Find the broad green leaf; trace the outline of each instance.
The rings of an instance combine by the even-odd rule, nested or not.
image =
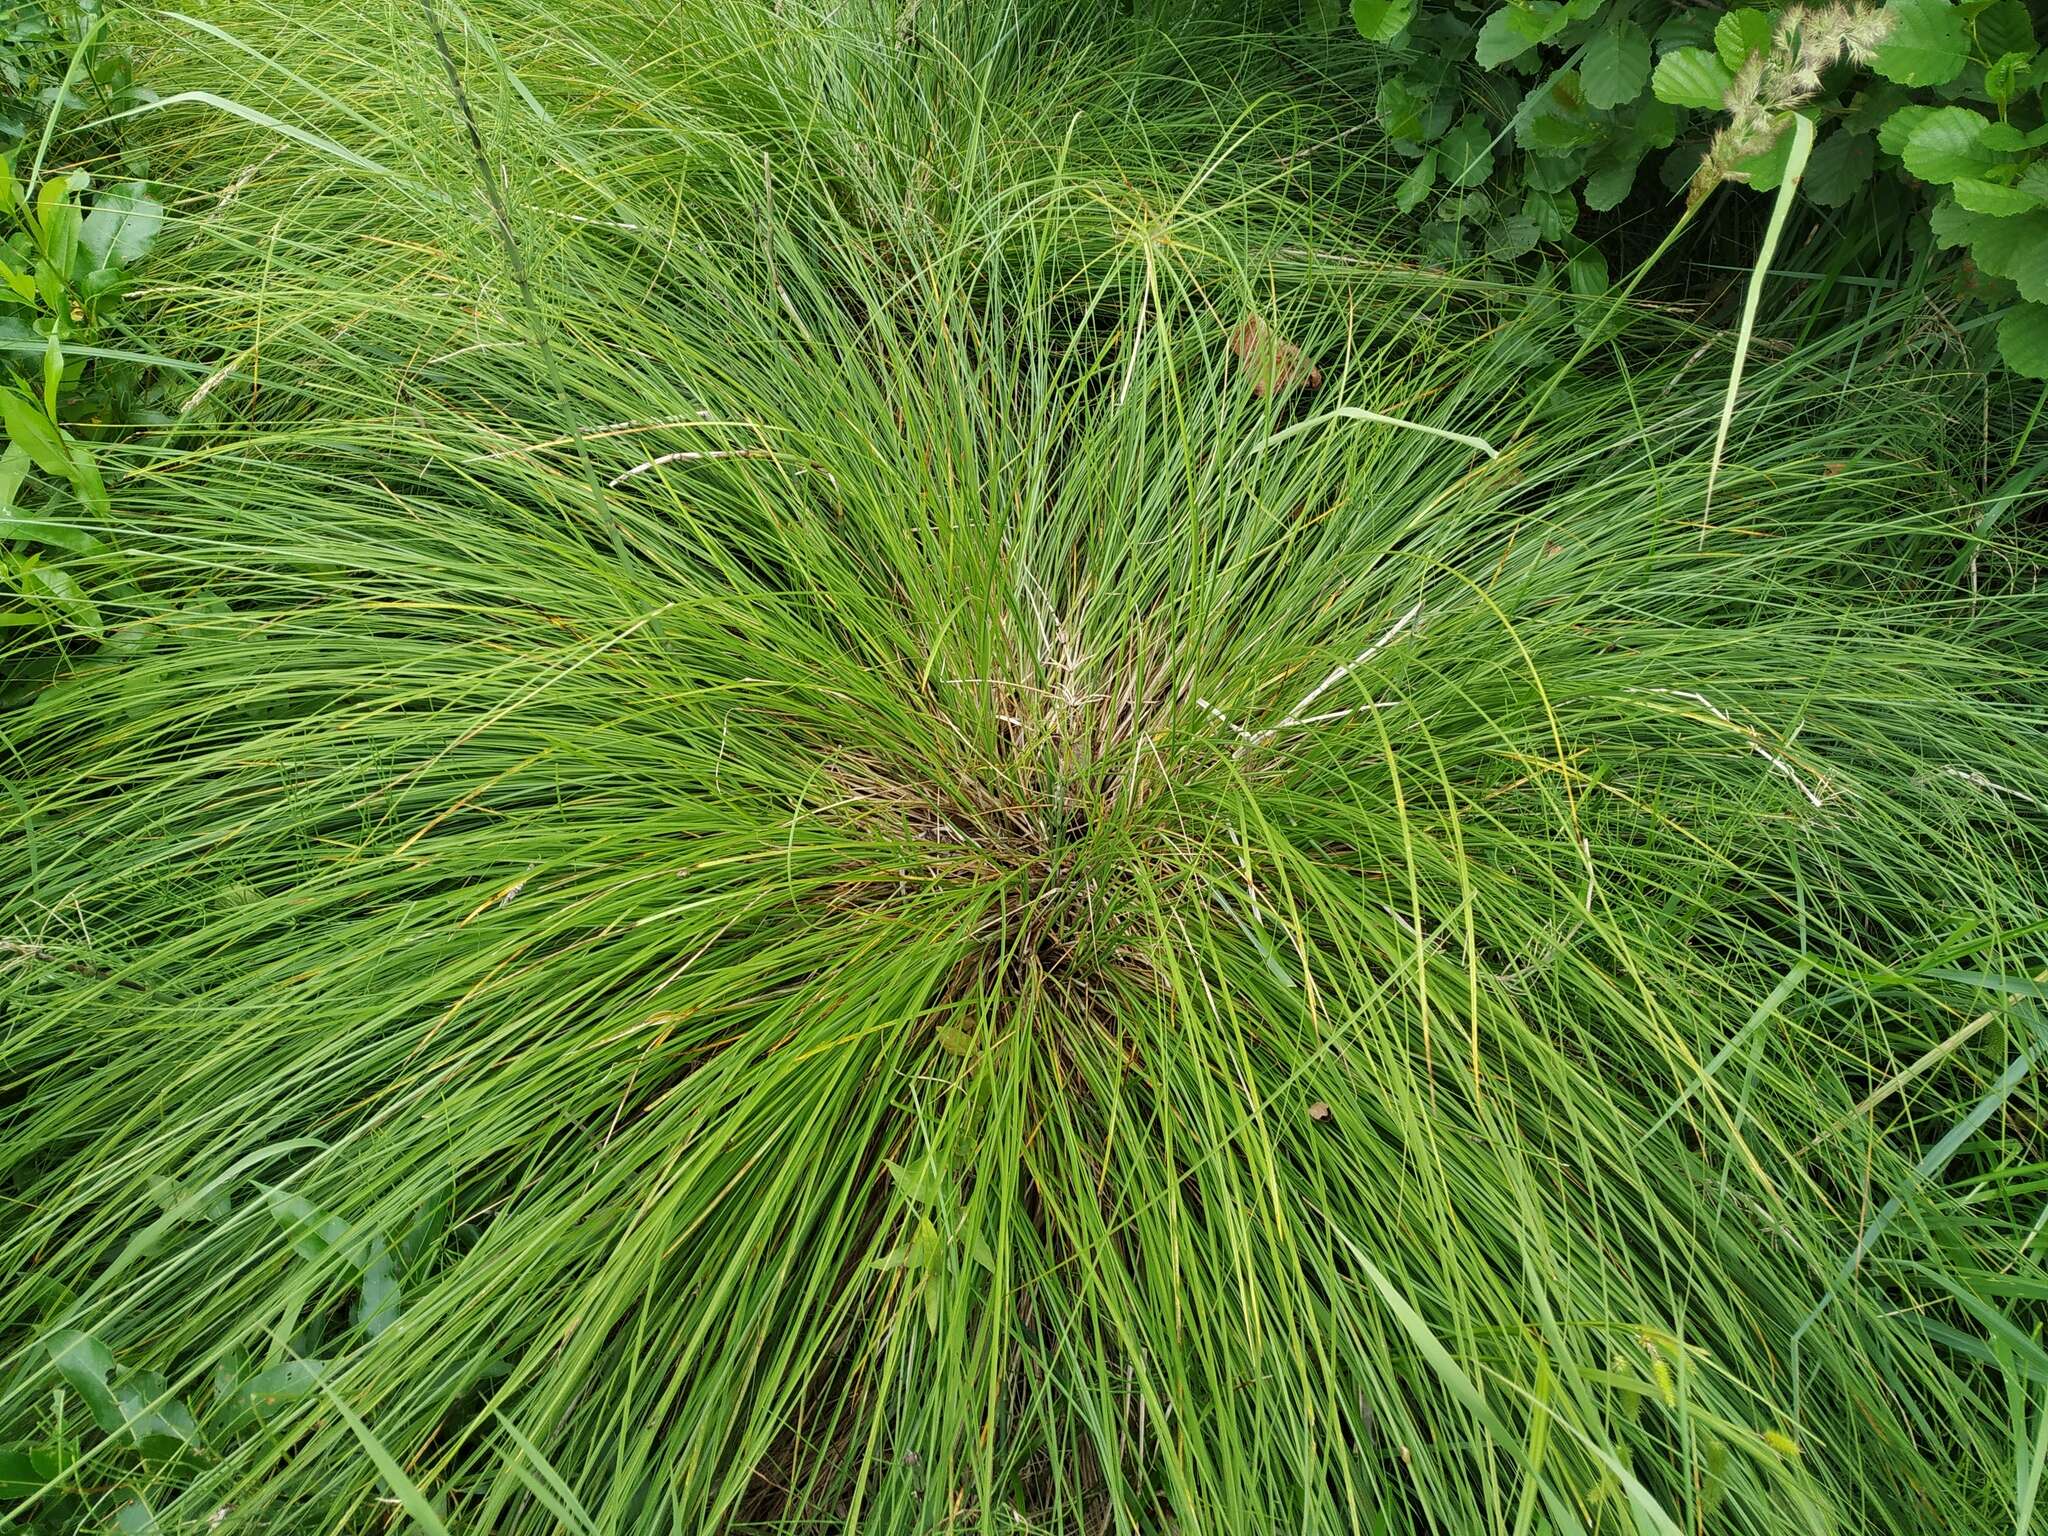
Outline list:
[[[2028,147],[2028,135],[2007,122],[1989,122],[1977,141],[1984,149],[2003,153],[2020,152]]]
[[[1998,324],[1997,343],[2000,356],[2013,371],[2029,378],[2048,379],[2048,304],[2022,303],[2013,307]]]
[[[1512,6],[1504,6],[1489,13],[1481,28],[1475,46],[1475,60],[1484,68],[1495,68],[1518,57],[1536,45],[1538,38],[1516,23],[1516,9]]]
[[[1354,24],[1361,35],[1370,41],[1385,43],[1393,41],[1409,25],[1415,14],[1416,0],[1351,0],[1351,13]]]
[[[1376,93],[1375,116],[1389,137],[1397,140],[1420,141],[1430,136],[1424,118],[1432,104],[1432,94],[1405,77],[1397,76],[1382,83]]]
[[[1530,188],[1525,195],[1521,215],[1533,225],[1540,240],[1554,242],[1563,238],[1575,225],[1578,214],[1577,201],[1569,191],[1551,192]]]
[[[260,1415],[268,1410],[304,1399],[317,1391],[320,1381],[328,1370],[329,1362],[321,1359],[298,1359],[272,1366],[241,1382],[234,1391],[232,1400],[237,1406]]]
[[[1494,156],[1490,145],[1492,137],[1485,122],[1476,115],[1467,114],[1445,135],[1437,147],[1447,183],[1451,188],[1466,188],[1478,186],[1490,176],[1494,167]]]
[[[2003,108],[2023,89],[2031,54],[2012,50],[2002,55],[1985,69],[1984,91],[1991,101]]]
[[[1943,200],[1935,205],[1930,214],[1930,228],[1938,249],[1952,249],[1973,242],[1991,223],[1985,216],[1970,212],[1951,200]]]
[[[886,1164],[898,1193],[911,1203],[923,1206],[939,1206],[945,1203],[948,1193],[948,1184],[943,1167],[934,1155],[928,1153],[913,1162],[902,1165],[890,1159]]]
[[[68,271],[68,253],[76,247],[78,209],[71,199],[73,192],[82,192],[89,186],[90,178],[85,172],[75,172],[68,175],[47,177],[35,193],[35,215],[39,244],[61,273]],[[67,254],[64,258],[58,255],[59,243]]]
[[[41,409],[40,405],[20,390],[0,388],[0,415],[10,442],[21,448],[32,462],[46,473],[69,480],[71,472],[71,456],[59,428]]]
[[[1737,162],[1736,171],[1752,189],[1760,192],[1775,190],[1783,181],[1792,145],[1792,135],[1784,130],[1789,126],[1791,114],[1781,114],[1777,124],[1777,135],[1768,150]]]
[[[1665,55],[1657,64],[1652,83],[1653,91],[1658,100],[1674,105],[1713,109],[1720,108],[1733,76],[1716,55],[1700,48],[1679,48]]]
[[[21,570],[19,577],[23,590],[54,611],[75,629],[97,640],[104,639],[104,628],[98,609],[71,574],[59,567],[38,563]]]
[[[1731,71],[1739,70],[1752,53],[1767,53],[1772,45],[1773,22],[1766,12],[1751,8],[1742,8],[1729,11],[1720,17],[1714,27],[1714,44],[1717,57]]]
[[[1972,258],[1982,270],[1991,275],[2011,279],[2018,287],[2022,297],[2034,303],[2048,303],[2048,210],[2036,209],[2014,217],[1993,217],[1972,211],[1968,216],[1975,221],[1969,239]]]
[[[1879,75],[1900,85],[1923,86],[1945,83],[1961,72],[1968,56],[1968,40],[1961,12],[1948,0],[1889,0],[1882,10],[1891,28],[1876,54],[1873,67]]]
[[[400,1287],[384,1235],[377,1231],[356,1232],[343,1220],[319,1208],[302,1197],[282,1189],[260,1185],[272,1215],[284,1229],[294,1249],[305,1259],[316,1261],[331,1253],[338,1254],[356,1273],[362,1284],[355,1317],[373,1339],[382,1334],[398,1316]]]
[[[1627,197],[1639,169],[1640,161],[1635,158],[1602,166],[1588,176],[1583,190],[1586,206],[1595,211],[1604,212],[1616,207]]]
[[[27,453],[18,445],[11,443],[0,455],[0,516],[11,512],[20,489],[31,466]]]
[[[1981,57],[1996,61],[2009,53],[2030,57],[2036,50],[2037,42],[2031,17],[2023,0],[1996,0],[1974,17],[1974,27],[1977,47]]]
[[[1982,147],[1981,140],[1988,121],[1978,113],[1962,107],[1945,107],[1932,110],[1912,131],[1901,154],[1907,170],[1921,180],[1940,184],[1975,175],[1995,162],[1993,154]]]
[[[1601,28],[1588,42],[1579,67],[1586,100],[1595,109],[1606,110],[1622,106],[1640,97],[1649,77],[1650,43],[1647,34],[1634,22],[1622,20]]]
[[[2010,217],[2026,213],[2041,206],[2036,198],[2019,189],[1974,177],[1959,177],[1951,184],[1954,197],[1960,205],[1974,212],[1999,217]]]
[[[1396,190],[1395,201],[1397,208],[1404,213],[1411,212],[1425,199],[1436,181],[1438,155],[1435,149],[1427,151]]]
[[[1571,189],[1584,175],[1583,157],[1577,150],[1559,153],[1531,152],[1521,162],[1522,181],[1526,187],[1549,193],[1559,193]]]
[[[1528,98],[1517,122],[1517,143],[1528,150],[1555,155],[1567,153],[1594,144],[1608,129],[1590,115],[1578,74],[1571,69],[1559,70]]]
[[[261,1186],[269,1212],[283,1228],[292,1247],[303,1258],[314,1261],[324,1258],[330,1252],[344,1249],[349,1242],[350,1228],[346,1222],[322,1210],[300,1195],[276,1187]]]
[[[1539,241],[1539,233],[1534,220],[1520,214],[1516,214],[1500,220],[1487,230],[1487,244],[1489,253],[1497,259],[1508,260],[1522,256],[1535,248]]]
[[[1546,41],[1561,31],[1571,20],[1569,12],[1556,0],[1509,0],[1507,11],[1511,18],[1511,24],[1537,42]]]
[[[1568,286],[1574,294],[1587,297],[1603,295],[1608,291],[1610,284],[1608,264],[1602,252],[1595,246],[1586,243],[1568,257],[1566,267]]]
[[[116,1365],[112,1353],[98,1339],[77,1330],[65,1329],[52,1333],[45,1345],[60,1377],[84,1401],[92,1417],[101,1429],[113,1434],[121,1430],[126,1420],[109,1382]],[[30,577],[41,575],[50,568],[37,566],[25,574]]]
[[[1847,132],[1837,128],[1816,147],[1803,178],[1802,188],[1809,200],[1822,207],[1838,207],[1846,204],[1871,177],[1875,163],[1875,143],[1869,134]]]
[[[103,519],[110,515],[110,501],[97,466],[97,462],[88,444],[73,439],[66,442],[69,452],[68,477],[81,503],[90,515]]]
[[[372,1233],[368,1247],[368,1262],[363,1266],[360,1296],[355,1319],[371,1339],[379,1338],[400,1316],[401,1293],[392,1258],[381,1235]]]
[[[104,547],[100,541],[85,530],[45,516],[27,514],[16,508],[0,508],[0,539],[29,543],[82,555],[95,553]]]
[[[0,1500],[16,1500],[31,1497],[58,1479],[63,1467],[56,1456],[48,1451],[18,1446],[0,1447]]]
[[[114,1513],[113,1528],[121,1536],[159,1536],[161,1529],[153,1510],[138,1494],[128,1499]]]
[[[1923,105],[1910,105],[1899,108],[1883,121],[1877,132],[1877,146],[1886,153],[1895,156],[1902,156],[1913,132],[1939,109]]]
[[[114,1390],[128,1431],[139,1448],[150,1454],[167,1455],[199,1442],[198,1428],[188,1407],[171,1393],[167,1379],[157,1372],[140,1371],[129,1374]]]
[[[1847,111],[1840,118],[1838,126],[1844,130],[1857,133],[1874,132],[1892,115],[1911,101],[1911,92],[1906,88],[1882,80],[1870,80],[1851,97]]]
[[[88,270],[96,271],[130,265],[144,258],[162,229],[164,206],[149,196],[145,184],[132,180],[101,193],[79,230],[79,245],[92,257]],[[1412,10],[1413,0],[1406,0]]]

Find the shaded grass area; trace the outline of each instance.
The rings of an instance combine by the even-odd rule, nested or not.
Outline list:
[[[167,1529],[222,1511],[246,1529],[384,1529],[401,1503],[454,1531],[1988,1531],[2023,1527],[2040,1463],[2037,1091],[2044,823],[2036,556],[1948,502],[1947,382],[1856,371],[1839,335],[1760,368],[1702,523],[1719,383],[1684,324],[1650,312],[1528,413],[1588,318],[1559,298],[1418,268],[1381,229],[1373,150],[1333,182],[1305,150],[1337,132],[1292,62],[1229,28],[932,5],[444,17],[505,215],[493,213],[424,22],[405,10],[237,11],[219,25],[297,79],[188,29],[166,63],[321,143],[214,116],[158,120],[192,229],[160,296],[177,355],[219,359],[184,428],[136,449],[118,497],[148,592],[121,639],[8,721],[0,1118],[3,1438],[51,1457],[41,1517],[69,1529],[140,1499]],[[188,1409],[191,1433],[89,1429],[50,1340],[88,1333],[143,1399]],[[1249,314],[1317,366],[1316,389],[1276,387],[1234,340]]]

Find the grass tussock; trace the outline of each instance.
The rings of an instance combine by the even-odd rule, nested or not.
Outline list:
[[[451,1531],[1712,1532],[2006,1530],[2029,1518],[2048,1364],[2035,1341],[2043,845],[2041,609],[2022,547],[1959,548],[1940,381],[1860,374],[1830,342],[1773,359],[1737,411],[1709,525],[1701,517],[1720,394],[1683,322],[1650,314],[1545,393],[1588,317],[1561,298],[1418,269],[1381,236],[1372,148],[1334,156],[1297,58],[1229,31],[927,0],[925,6],[453,13],[443,19],[504,215],[494,212],[424,21],[400,10],[230,8],[211,31],[168,33],[162,65],[300,129],[160,120],[190,229],[158,297],[179,354],[214,359],[181,427],[135,447],[117,498],[148,598],[119,638],[9,720],[0,889],[0,1258],[1,1438],[49,1440],[55,1329],[80,1329],[192,1410],[194,1443],[168,1458],[76,1431],[47,1501],[144,1498],[167,1530],[224,1509],[246,1529],[383,1530],[398,1502]]]

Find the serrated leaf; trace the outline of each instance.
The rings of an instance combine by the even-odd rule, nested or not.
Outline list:
[[[1972,212],[1997,217],[2012,217],[2032,211],[2041,205],[2036,198],[2019,189],[1973,177],[1959,177],[1950,186],[1958,204]]]
[[[1428,195],[1436,180],[1438,155],[1435,149],[1428,150],[1396,190],[1395,201],[1397,207],[1402,213],[1412,212]]]
[[[1939,109],[1923,105],[1907,105],[1896,110],[1881,124],[1876,134],[1878,147],[1889,155],[1901,156],[1913,132]]]
[[[1772,43],[1773,25],[1770,16],[1762,10],[1742,8],[1729,11],[1720,17],[1714,27],[1714,46],[1717,57],[1731,71],[1739,71],[1751,54],[1768,52]]]
[[[1852,96],[1848,109],[1840,119],[1839,126],[1846,131],[1857,133],[1875,132],[1891,115],[1910,102],[1910,92],[1905,88],[1874,79]]]
[[[1901,152],[1906,169],[1919,179],[1941,185],[1963,177],[1973,176],[1993,163],[1993,155],[1980,144],[1988,121],[1980,114],[1962,107],[1943,107],[1932,110],[1913,128]]]
[[[1678,48],[1658,61],[1652,80],[1652,90],[1657,99],[1672,105],[1712,109],[1721,107],[1733,76],[1716,55],[1700,48]]]
[[[1945,250],[1968,244],[1988,225],[1984,216],[1972,213],[1950,200],[1944,199],[1930,211],[1930,228],[1937,248]]]
[[[1625,105],[1640,96],[1649,79],[1650,43],[1647,34],[1635,22],[1617,21],[1599,30],[1587,44],[1579,66],[1585,97],[1590,106],[1605,111]]]
[[[1481,28],[1475,43],[1475,61],[1485,68],[1491,69],[1513,60],[1535,46],[1538,39],[1515,24],[1515,7],[1505,6],[1490,13]]]
[[[1351,13],[1354,24],[1361,35],[1372,42],[1390,43],[1407,28],[1415,14],[1416,0],[1351,0]]]
[[[2016,306],[2000,321],[1997,332],[1997,343],[2000,356],[2013,371],[2029,378],[2048,379],[2048,305],[2037,303],[2023,303]]]
[[[1993,276],[2008,278],[2017,285],[2022,298],[2034,303],[2048,303],[2048,210],[2037,209],[2014,217],[1995,217],[1972,211],[1966,215],[1971,222],[1968,240],[1972,258],[1980,269]]]
[[[1977,46],[1983,57],[1995,60],[2009,54],[2031,55],[2036,51],[2037,41],[2028,9],[2022,0],[1996,0],[1975,16],[1974,24]]]
[[[2003,108],[2024,88],[2031,56],[2031,52],[2011,51],[1998,56],[1985,70],[1984,91],[1991,101]]]
[[[1818,145],[1810,158],[1802,183],[1804,194],[1819,207],[1838,207],[1846,204],[1871,177],[1875,163],[1875,145],[1871,135],[1845,132],[1838,128]]]
[[[1968,56],[1968,39],[1960,11],[1948,0],[1889,0],[1882,12],[1891,28],[1876,52],[1872,67],[1884,78],[1901,85],[1924,86],[1944,83],[1961,72]]]

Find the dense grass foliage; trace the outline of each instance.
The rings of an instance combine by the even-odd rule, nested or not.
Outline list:
[[[2048,1419],[2039,1312],[2043,642],[2032,554],[1951,494],[1943,381],[1847,370],[1853,339],[1772,356],[1739,409],[1709,520],[1701,513],[1720,398],[1709,339],[1653,314],[1570,369],[1590,310],[1412,265],[1375,235],[1385,185],[1366,146],[1336,168],[1310,85],[1275,50],[1222,31],[932,1],[913,7],[443,16],[489,169],[489,198],[424,17],[331,7],[215,18],[290,78],[205,32],[173,34],[160,63],[280,123],[156,117],[187,221],[157,298],[178,355],[219,357],[180,429],[128,453],[115,495],[143,592],[112,645],[7,719],[0,894],[0,1428],[32,1522],[258,1530],[1267,1532],[1992,1531],[2027,1527]]]

